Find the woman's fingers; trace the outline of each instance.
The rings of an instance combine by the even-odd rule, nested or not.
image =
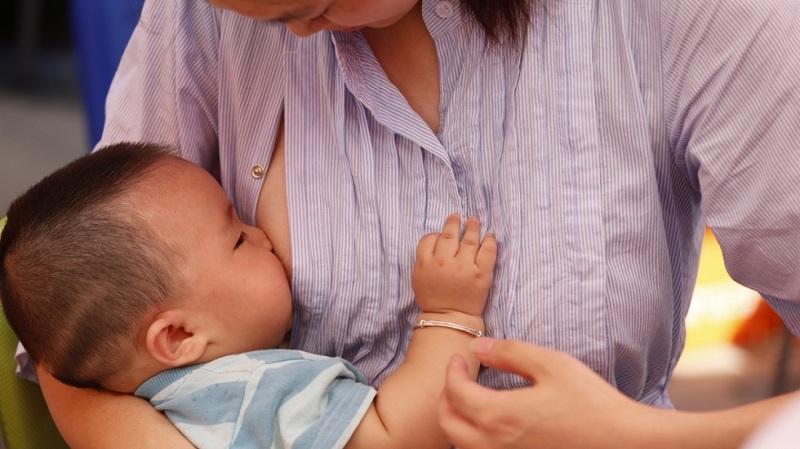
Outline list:
[[[442,428],[452,444],[460,449],[487,448],[490,447],[483,433],[472,423],[458,413],[450,404],[443,395],[439,403],[439,421]]]
[[[487,337],[475,340],[472,344],[473,351],[478,357],[482,364],[504,371],[515,373],[535,383],[536,379],[543,380],[551,375],[551,366],[564,366],[566,356],[559,352],[515,340],[497,340]]]
[[[625,434],[625,430],[638,429],[655,422],[649,408],[639,405],[619,392],[586,366],[568,354],[517,341],[496,340],[484,337],[472,341],[471,348],[484,365],[523,376],[534,384],[530,387],[498,391],[485,388],[467,378],[463,365],[456,360],[451,361],[446,373],[446,382],[442,397],[447,406],[440,406],[440,422],[447,435],[463,449],[483,448],[506,449],[594,447],[595,442],[608,440],[610,432],[621,441],[633,442],[637,436],[632,433]],[[618,427],[619,422],[633,423],[627,428]],[[473,445],[470,440],[482,442],[482,446]],[[639,447],[626,443],[619,447]]]
[[[454,355],[451,359],[446,370],[446,384],[443,391],[444,398],[457,412],[460,417],[467,422],[471,423],[480,412],[483,406],[488,403],[495,392],[476,383],[468,377],[467,365],[465,360],[460,355]]]

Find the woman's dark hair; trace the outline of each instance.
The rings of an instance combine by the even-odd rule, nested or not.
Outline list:
[[[462,0],[462,5],[467,14],[471,16],[484,32],[488,43],[492,45],[505,44],[517,47],[521,45],[525,35],[526,28],[530,23],[534,8],[539,4],[541,0]]]

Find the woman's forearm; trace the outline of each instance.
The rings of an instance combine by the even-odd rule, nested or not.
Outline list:
[[[37,369],[41,387],[49,409],[60,432],[70,447],[74,449],[100,449],[112,447],[122,449],[158,449],[166,447],[173,449],[192,449],[192,445],[167,419],[147,402],[135,396],[100,392],[94,390],[73,388],[59,382],[42,369]]]
[[[727,410],[697,413],[661,409],[638,403],[625,396],[581,362],[568,354],[519,341],[484,338],[476,341],[472,348],[483,365],[514,373],[531,380],[532,386],[510,390],[496,390],[484,387],[471,380],[465,367],[451,364],[448,369],[439,417],[442,427],[456,446],[465,449],[493,448],[498,449],[556,448],[617,449],[736,449],[771,415],[799,393],[767,399]]]
[[[671,448],[680,447],[684,449],[714,449],[739,448],[763,421],[793,398],[799,397],[796,393],[767,399],[730,409],[708,412],[677,412],[669,410],[660,410],[642,415],[649,417],[640,422],[641,426],[635,433],[634,439],[628,447]]]

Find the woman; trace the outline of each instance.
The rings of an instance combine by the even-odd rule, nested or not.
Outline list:
[[[276,240],[292,243],[275,249],[292,279],[297,311],[291,346],[351,360],[375,386],[402,360],[415,311],[409,281],[414,242],[452,210],[480,217],[502,242],[494,285],[484,317],[490,336],[523,340],[572,355],[615,388],[582,389],[568,379],[594,379],[593,373],[560,352],[546,369],[571,374],[534,411],[545,414],[589,403],[613,404],[592,410],[606,421],[608,431],[588,441],[597,447],[674,447],[691,441],[706,447],[732,447],[761,419],[756,413],[728,411],[724,419],[660,412],[671,405],[665,389],[684,343],[684,320],[694,282],[703,221],[715,230],[734,278],[764,294],[796,333],[800,327],[798,266],[800,197],[784,188],[800,180],[798,86],[800,71],[796,2],[791,0],[694,2],[575,1],[451,1],[269,0],[215,0],[221,10],[199,0],[148,3],[120,68],[108,101],[109,118],[102,144],[123,140],[153,140],[169,143],[219,177],[245,221],[255,223]],[[61,430],[73,447],[179,445],[183,442],[147,405],[105,395],[67,390],[43,375],[43,389]],[[521,378],[498,370],[484,370],[480,383],[497,389],[527,385]],[[540,446],[561,447],[592,426],[567,426]],[[672,433],[653,430],[670,422]]]

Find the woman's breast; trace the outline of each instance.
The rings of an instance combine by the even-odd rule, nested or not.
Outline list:
[[[267,233],[273,247],[273,251],[282,263],[289,279],[292,279],[292,257],[285,176],[284,144],[285,140],[282,123],[276,138],[271,160],[267,169],[257,204],[256,213],[256,225]]]

